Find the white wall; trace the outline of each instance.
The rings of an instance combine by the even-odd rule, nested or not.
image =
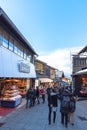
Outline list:
[[[14,53],[2,46],[0,46],[0,77],[10,77],[25,78],[36,78],[36,74],[34,65],[31,63],[29,63],[28,62],[28,61],[25,60],[20,57]],[[18,66],[20,62],[21,63],[22,62],[27,63],[28,63],[28,65],[30,66],[30,72],[28,73],[19,72]]]

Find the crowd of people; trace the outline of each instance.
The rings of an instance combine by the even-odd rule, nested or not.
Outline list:
[[[29,88],[26,94],[26,108],[30,107],[28,108],[30,108],[36,104],[36,103],[39,104],[40,104],[40,96],[42,98],[42,102],[44,105],[45,101],[46,89],[44,86],[40,89],[39,88],[37,85],[36,89],[32,87]]]
[[[58,98],[60,102],[59,101],[60,107],[61,118],[61,122],[67,129],[68,125],[68,124],[70,121],[73,126],[75,122],[74,115],[76,108],[76,97],[74,93],[72,92],[68,86],[67,87],[65,86],[61,86],[61,88],[57,91],[58,90],[54,87],[55,88],[48,88],[48,105],[49,109],[48,118],[49,126],[51,123],[51,119],[52,117],[51,116],[53,112],[53,123],[55,123],[56,117],[57,108],[58,104]]]
[[[68,123],[70,122],[73,126],[75,122],[74,115],[76,108],[76,94],[75,96],[74,92],[71,91],[70,87],[66,86],[57,87],[53,86],[55,87],[48,87],[47,90],[45,86],[43,86],[43,87],[39,89],[38,85],[36,88],[36,89],[32,87],[29,88],[26,94],[26,108],[30,107],[28,108],[30,108],[36,104],[40,104],[42,100],[42,102],[44,105],[46,98],[48,103],[48,109],[49,107],[48,112],[49,110],[48,115],[48,122],[50,126],[52,122],[52,121],[51,121],[53,117],[53,124],[54,123],[55,123],[57,116],[56,117],[57,113],[57,109],[58,105],[60,108],[61,118],[61,122],[67,129],[68,127]]]

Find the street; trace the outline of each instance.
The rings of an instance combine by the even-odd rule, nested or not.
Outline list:
[[[24,104],[23,106],[17,108],[17,109],[8,115],[4,118],[2,118],[0,119],[0,123],[4,123],[2,124],[4,125],[0,126],[0,130],[66,130],[67,128],[61,124],[60,119],[60,113],[59,109],[60,105],[58,101],[58,104],[57,119],[55,124],[48,125],[48,111],[47,100],[45,104],[40,103],[40,104],[34,106],[34,107],[26,109]],[[70,124],[69,123],[68,130],[87,130],[87,101],[85,100],[83,101],[79,101],[77,102],[77,106],[75,114],[75,125],[73,126]]]

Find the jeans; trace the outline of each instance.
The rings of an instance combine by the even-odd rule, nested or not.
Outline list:
[[[48,117],[49,124],[51,124],[51,119],[52,107],[49,106],[49,110]]]
[[[45,94],[42,94],[42,98],[44,104],[45,102]]]
[[[28,99],[26,99],[26,108],[33,106],[32,105],[32,98]]]
[[[68,113],[64,114],[66,113],[61,113],[61,122],[63,125],[64,123],[67,128],[68,125]]]
[[[52,111],[52,107],[49,107],[49,111],[48,118],[49,124],[51,124],[51,119]],[[53,111],[53,123],[55,123],[56,115],[56,111]]]

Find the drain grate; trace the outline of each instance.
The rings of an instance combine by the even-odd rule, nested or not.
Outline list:
[[[79,119],[83,121],[87,121],[87,118],[83,116],[78,116]]]
[[[6,122],[2,122],[1,124],[0,122],[0,127],[2,127],[5,123]]]

